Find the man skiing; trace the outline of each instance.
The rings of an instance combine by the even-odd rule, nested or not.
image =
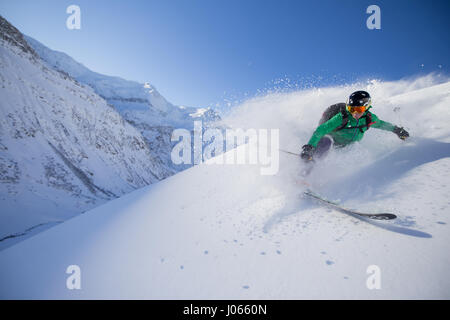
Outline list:
[[[401,139],[404,140],[409,137],[409,133],[404,129],[387,122],[381,120],[374,114],[369,111],[371,107],[371,98],[368,92],[364,91],[356,91],[349,96],[347,103],[339,103],[331,106],[325,110],[317,128],[314,132],[308,143],[302,147],[301,158],[307,162],[313,162],[314,158],[320,158],[326,155],[332,145],[336,147],[343,147],[363,138],[365,132],[371,127],[393,132]]]

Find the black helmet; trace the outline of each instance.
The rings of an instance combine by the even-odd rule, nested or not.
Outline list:
[[[349,97],[347,102],[347,106],[357,107],[362,106],[369,107],[371,104],[371,98],[368,92],[364,91],[357,91],[352,93]]]

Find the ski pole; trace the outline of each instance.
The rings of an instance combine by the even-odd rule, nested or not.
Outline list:
[[[280,151],[291,155],[300,156],[300,154],[295,153],[281,149],[278,150]]]

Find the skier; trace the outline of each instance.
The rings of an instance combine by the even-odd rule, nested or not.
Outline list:
[[[301,158],[308,163],[312,163],[315,158],[321,158],[325,156],[332,145],[338,148],[348,145],[363,138],[365,132],[371,127],[393,132],[401,139],[404,140],[409,137],[409,133],[404,129],[387,122],[381,120],[374,114],[369,111],[371,107],[371,98],[368,92],[364,91],[356,91],[349,96],[347,103],[335,104],[327,108],[323,114],[318,126],[307,144],[302,147]]]

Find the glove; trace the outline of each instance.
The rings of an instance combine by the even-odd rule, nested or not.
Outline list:
[[[400,139],[404,140],[409,137],[409,133],[404,129],[396,126],[393,131]]]
[[[301,158],[306,161],[312,161],[313,159],[314,148],[315,149],[312,145],[307,144],[302,147]]]

